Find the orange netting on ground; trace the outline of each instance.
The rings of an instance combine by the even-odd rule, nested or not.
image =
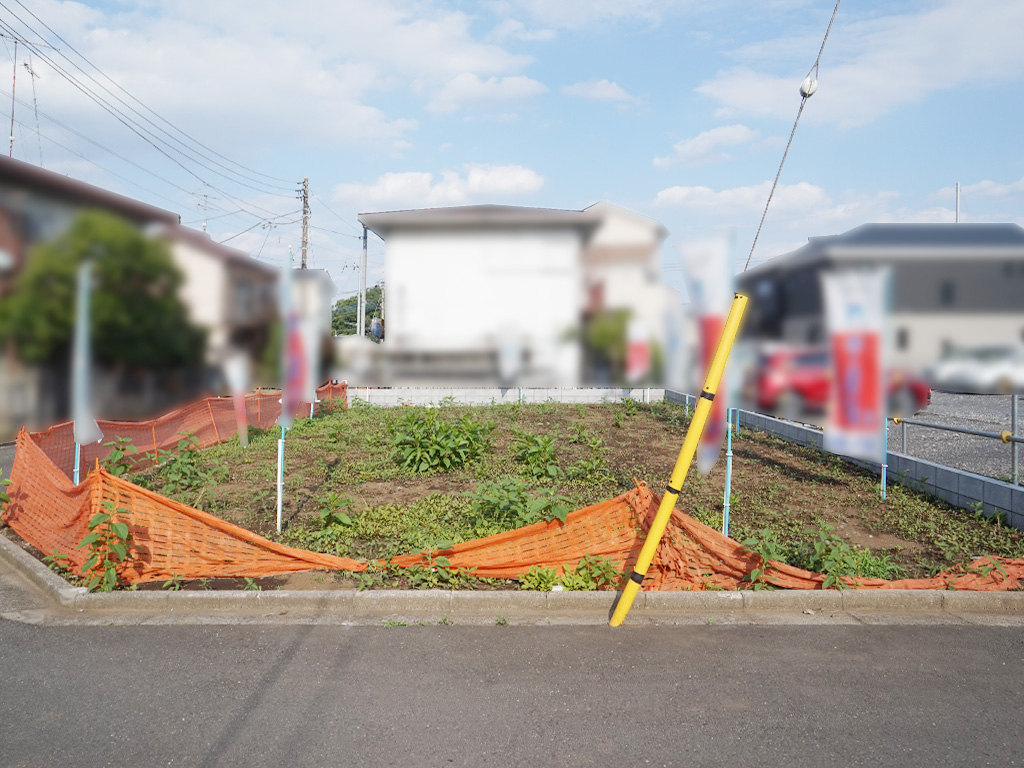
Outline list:
[[[367,563],[276,544],[250,531],[137,486],[96,467],[80,485],[74,486],[46,449],[54,444],[55,428],[37,435],[19,434],[11,487],[3,518],[22,538],[46,554],[56,551],[67,555],[74,571],[78,573],[89,555],[78,547],[94,514],[109,509],[132,530],[132,556],[119,574],[126,583],[182,578],[257,577],[319,568],[357,572],[365,570]],[[641,482],[637,488],[617,497],[570,513],[565,522],[542,522],[433,553],[448,558],[451,568],[474,569],[477,576],[515,578],[535,566],[554,568],[558,572],[573,568],[584,555],[600,555],[620,565],[625,574],[634,564],[660,500]],[[747,586],[750,572],[761,567],[761,557],[676,509],[643,584],[645,590],[737,589]],[[849,585],[861,588],[991,590],[1017,589],[1024,578],[1024,560],[982,558],[961,569],[930,578],[888,581],[880,579],[844,579]],[[825,577],[770,560],[763,579],[783,589],[822,589]],[[215,399],[181,411],[191,414],[207,406],[213,439],[206,433],[202,445],[226,439],[235,426],[229,400],[223,417]],[[271,425],[280,406],[274,395],[271,402],[256,402],[257,423]],[[422,553],[393,558],[392,564],[405,567],[428,562]],[[104,434],[125,434],[120,423],[104,422]],[[166,432],[167,445],[176,445],[178,431]]]

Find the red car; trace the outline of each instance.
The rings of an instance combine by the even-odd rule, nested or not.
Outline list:
[[[824,412],[829,399],[832,366],[828,350],[820,347],[799,347],[795,348],[777,348],[759,355],[755,369],[745,388],[745,398],[760,410],[789,418]],[[888,386],[889,416],[910,416],[930,403],[930,389],[927,383],[902,371],[890,371]]]

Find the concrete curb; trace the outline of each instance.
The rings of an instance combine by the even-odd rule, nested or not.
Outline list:
[[[409,619],[445,619],[469,622],[495,621],[502,618],[512,622],[548,621],[552,623],[605,623],[611,615],[618,592],[577,592],[397,590],[265,591],[163,591],[95,593],[71,586],[7,538],[0,536],[0,558],[40,591],[53,609],[77,614],[172,618],[189,616],[211,618],[285,616],[294,618],[330,616],[347,624]],[[773,591],[640,592],[629,615],[636,621],[665,621],[722,615],[755,616],[795,614],[880,613],[980,614],[1024,616],[1024,592],[979,592],[924,590],[781,590]]]

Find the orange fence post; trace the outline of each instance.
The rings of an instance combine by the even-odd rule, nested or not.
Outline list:
[[[206,402],[211,420],[211,424],[213,428],[217,442],[220,443],[219,431],[218,431],[215,419],[212,410],[211,398],[207,398]]]

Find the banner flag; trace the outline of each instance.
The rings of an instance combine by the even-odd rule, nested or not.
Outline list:
[[[824,449],[835,453],[884,463],[886,449],[885,440],[885,321],[890,275],[886,268],[826,273],[821,276],[832,363],[832,378],[824,436]]]
[[[223,364],[224,372],[233,400],[237,427],[240,444],[244,449],[248,444],[248,425],[245,394],[248,389],[249,371],[249,361],[245,354],[240,352],[235,352],[226,357]]]
[[[92,407],[90,385],[90,362],[91,354],[90,331],[90,297],[92,274],[92,262],[86,261],[79,265],[77,274],[75,320],[72,348],[72,416],[74,423],[74,439],[79,446],[97,442],[104,436],[95,419]]]
[[[680,248],[684,281],[690,297],[689,312],[697,332],[697,365],[692,376],[697,388],[701,387],[716,350],[733,300],[732,237],[724,235],[687,244]],[[727,410],[730,404],[728,374],[724,372],[697,449],[697,469],[703,474],[707,474],[718,460],[725,437]]]
[[[281,313],[283,328],[281,374],[282,382],[282,411],[277,423],[286,429],[290,429],[294,421],[295,414],[304,392],[305,385],[306,365],[303,341],[298,313],[293,307],[292,295],[292,269],[290,256],[283,273],[281,283]]]

